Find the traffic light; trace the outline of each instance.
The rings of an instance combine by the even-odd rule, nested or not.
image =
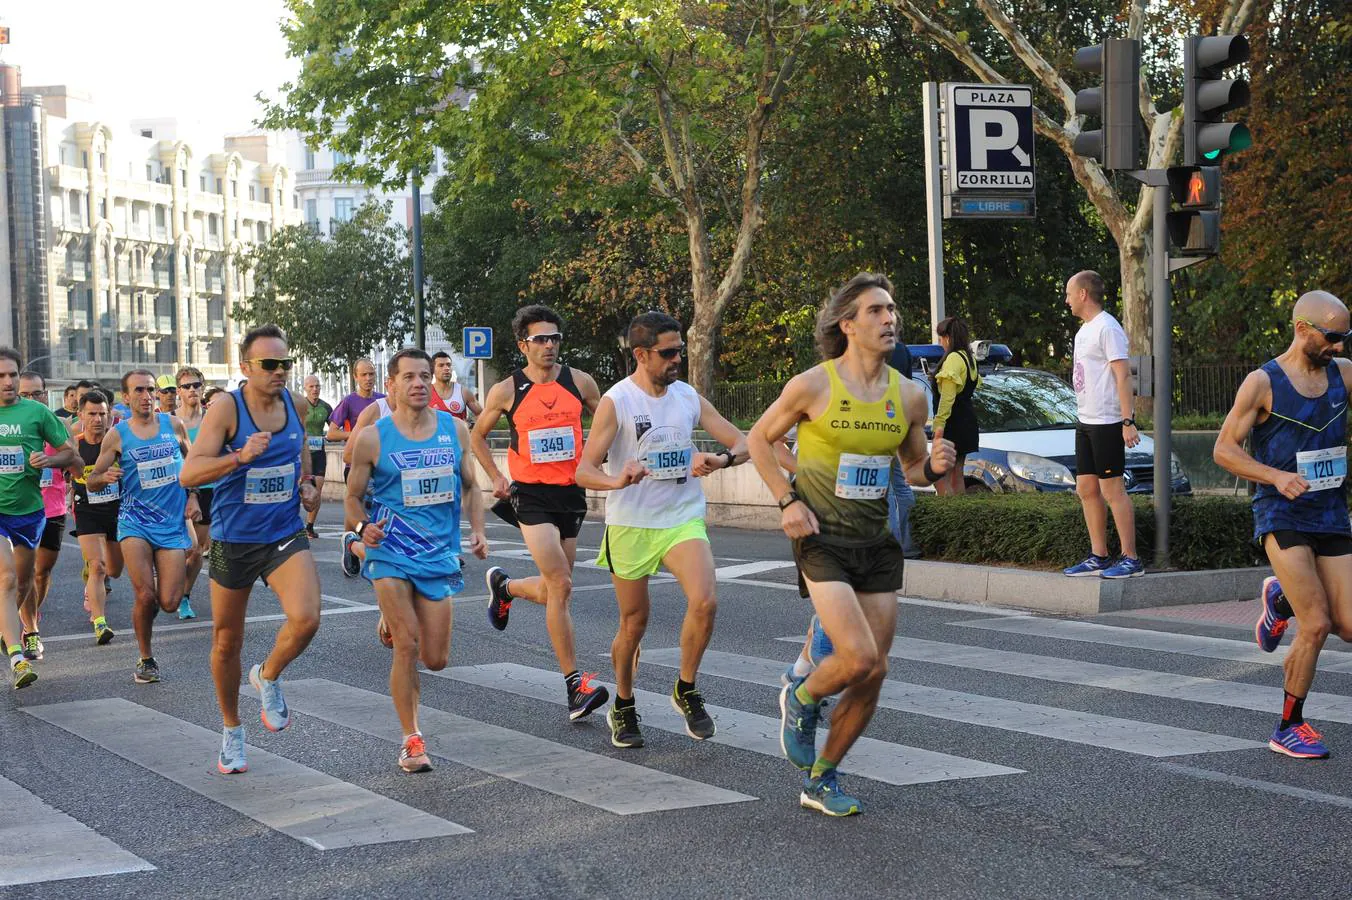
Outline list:
[[[1167,226],[1170,242],[1181,256],[1213,256],[1219,253],[1220,231],[1221,172],[1218,166],[1184,166],[1168,168],[1167,173],[1172,200],[1183,208],[1167,214]]]
[[[1251,132],[1242,122],[1221,122],[1220,114],[1249,105],[1249,85],[1243,79],[1221,78],[1225,70],[1249,59],[1248,40],[1240,35],[1207,37],[1192,35],[1185,38],[1184,55],[1184,163],[1188,166],[1218,164],[1223,154],[1245,149],[1252,145]]]
[[[1081,90],[1076,93],[1074,106],[1076,115],[1096,115],[1102,120],[1102,129],[1083,131],[1073,140],[1075,154],[1096,159],[1108,170],[1140,169],[1141,121],[1139,110],[1139,83],[1141,67],[1140,41],[1133,39],[1108,39],[1101,44],[1079,49],[1074,56],[1074,68],[1099,74],[1103,81],[1102,86]]]

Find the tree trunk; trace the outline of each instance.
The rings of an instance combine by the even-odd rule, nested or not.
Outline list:
[[[1121,284],[1121,305],[1122,325],[1128,337],[1129,351],[1132,355],[1150,353],[1151,294],[1152,284],[1150,276],[1150,255],[1147,251],[1147,234],[1130,228],[1118,243]]]
[[[687,210],[687,226],[689,237],[693,302],[692,321],[687,325],[686,342],[687,381],[702,395],[707,395],[713,385],[715,368],[715,336],[718,322],[717,291],[711,266],[710,252],[702,214],[692,214]]]

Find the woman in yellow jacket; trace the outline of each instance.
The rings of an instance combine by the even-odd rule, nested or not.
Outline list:
[[[970,331],[966,322],[959,317],[947,317],[937,325],[936,334],[945,354],[937,373],[931,376],[934,404],[933,435],[935,442],[944,437],[955,444],[957,459],[955,464],[944,477],[933,483],[939,496],[964,493],[963,469],[965,456],[979,449],[979,425],[971,396],[982,381],[970,349]]]

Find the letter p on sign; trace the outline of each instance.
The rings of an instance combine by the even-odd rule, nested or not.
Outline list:
[[[464,327],[462,335],[462,344],[464,356],[469,359],[491,359],[493,355],[493,348],[492,329],[488,327]]]

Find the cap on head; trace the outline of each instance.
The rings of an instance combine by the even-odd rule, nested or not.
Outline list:
[[[157,389],[164,390],[170,389],[177,390],[177,385],[173,377],[166,374],[161,374],[156,380]]]

